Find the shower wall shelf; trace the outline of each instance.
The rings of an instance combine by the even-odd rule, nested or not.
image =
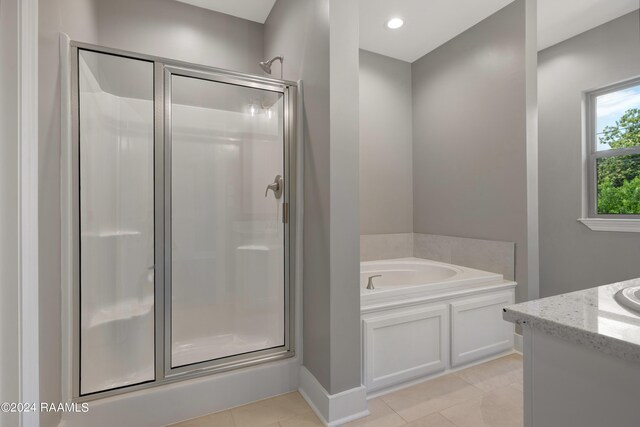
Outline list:
[[[127,230],[122,230],[118,231],[111,231],[89,232],[83,232],[81,237],[100,238],[128,237],[141,235],[141,231]]]
[[[151,296],[147,296],[142,299],[132,298],[119,301],[116,303],[102,308],[93,315],[87,326],[90,328],[117,321],[127,320],[146,315],[152,312],[154,305],[154,300],[152,294]]]

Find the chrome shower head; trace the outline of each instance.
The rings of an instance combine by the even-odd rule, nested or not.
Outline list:
[[[259,64],[262,69],[268,74],[269,74],[273,73],[272,72],[271,68],[274,61],[280,61],[282,67],[283,61],[284,60],[283,56],[277,56],[267,61],[261,61]]]

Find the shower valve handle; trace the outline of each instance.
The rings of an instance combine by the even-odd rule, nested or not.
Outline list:
[[[280,199],[282,195],[283,189],[283,180],[282,176],[278,174],[275,178],[273,183],[269,184],[266,188],[265,193],[265,197],[269,196],[267,195],[269,190],[273,191],[274,195],[276,199]]]

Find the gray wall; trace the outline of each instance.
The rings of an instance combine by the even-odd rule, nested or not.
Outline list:
[[[525,85],[526,107],[526,153],[527,207],[527,284],[526,294],[520,294],[523,299],[531,300],[540,298],[539,261],[539,215],[538,150],[539,143],[538,128],[538,71],[537,67],[538,25],[538,0],[525,0]],[[520,332],[518,326],[516,331]]]
[[[73,38],[90,42],[96,42],[95,8],[92,0],[40,0],[39,5],[39,149],[39,245],[40,361],[40,390],[42,402],[59,402],[61,398],[61,365],[61,260],[59,255],[61,250],[60,159],[60,96],[59,31],[65,31]],[[41,412],[41,425],[47,427],[57,425],[61,414]]]
[[[0,402],[19,402],[19,342],[18,333],[19,327],[18,236],[18,190],[19,186],[18,177],[18,77],[19,73],[17,48],[18,44],[18,9],[16,0],[0,1],[0,79],[0,143]],[[18,414],[0,412],[0,425],[10,427],[18,426]]]
[[[262,75],[258,62],[263,60],[263,25],[171,0],[93,0],[96,5],[96,13],[98,25],[98,41],[101,45],[170,58],[200,64],[255,74]]]
[[[331,258],[331,308],[330,312],[331,332],[331,384],[329,390],[332,394],[361,386],[360,289],[353,284],[359,283],[360,274],[359,255],[360,249],[359,228],[359,199],[353,196],[358,193],[359,181],[359,0],[330,0],[330,112],[331,134],[330,140],[331,236],[330,254]]]
[[[285,56],[284,77],[291,80],[302,79],[304,84],[303,120],[304,124],[304,209],[303,318],[303,363],[330,394],[360,386],[359,289],[354,285],[359,278],[358,201],[351,196],[357,194],[358,178],[358,140],[357,117],[358,29],[351,24],[357,21],[357,2],[340,0],[278,0],[265,23],[265,57],[281,54]]]
[[[419,233],[516,242],[516,262],[517,300],[524,300],[527,296],[527,175],[526,167],[527,127],[525,32],[526,27],[525,0],[518,0],[412,64],[413,94],[413,162],[414,232]]]
[[[39,5],[39,111],[40,139],[39,220],[40,234],[39,239],[40,259],[40,319],[41,401],[56,402],[61,401],[61,318],[60,247],[61,243],[60,168],[60,71],[58,42],[59,32],[65,32],[74,40],[188,61],[213,66],[258,74],[260,70],[257,64],[263,57],[263,26],[258,24],[170,0],[40,0]],[[57,426],[59,413],[41,413],[42,426]]]
[[[328,391],[330,387],[330,295],[329,291],[330,277],[330,229],[329,152],[330,136],[329,93],[330,89],[329,62],[329,0],[300,1],[296,0],[278,0],[265,23],[265,56],[285,55],[284,78],[292,80],[304,79],[304,99],[303,111],[304,131],[304,203],[303,316],[303,363]]]
[[[622,17],[542,51],[539,55],[539,121],[540,143],[539,147],[540,165],[540,269],[541,295],[546,296],[583,289],[640,276],[640,236],[635,233],[605,232],[594,232],[576,220],[582,216],[582,92],[601,87],[640,75],[640,27],[638,11]]]
[[[412,142],[412,105],[411,64],[403,61],[366,51],[360,50],[360,201],[360,234],[375,234],[404,233],[413,231]]]

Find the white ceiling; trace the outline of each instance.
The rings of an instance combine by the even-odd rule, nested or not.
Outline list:
[[[473,26],[514,0],[360,0],[360,48],[409,62],[413,62],[434,49]],[[538,0],[538,46],[540,50],[565,40],[639,8],[639,0]],[[391,16],[402,16],[405,20],[405,26],[398,30],[390,30],[385,27],[385,23]]]
[[[514,0],[360,0],[360,48],[409,62],[414,61],[488,17]],[[538,0],[538,48],[541,50],[628,13],[639,8],[640,0]],[[176,0],[256,22],[264,23],[276,0]],[[398,30],[388,30],[384,24],[392,16],[401,16],[405,21],[405,26]]]
[[[263,24],[271,11],[276,0],[177,0],[177,1],[212,10]]]
[[[499,10],[511,2],[511,0],[360,0],[360,48],[408,62],[413,62]],[[401,29],[393,30],[386,29],[385,22],[392,16],[400,16],[405,20],[405,24]]]

